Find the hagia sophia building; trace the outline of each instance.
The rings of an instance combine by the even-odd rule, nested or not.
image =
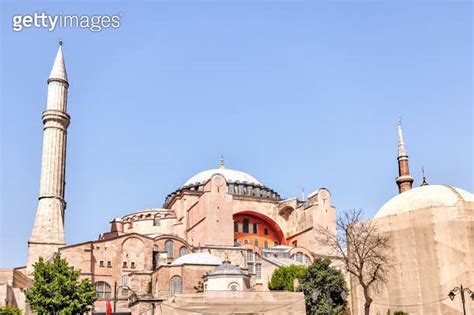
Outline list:
[[[30,313],[25,301],[24,289],[31,286],[32,265],[41,257],[49,259],[58,253],[95,284],[97,297],[93,314],[105,313],[107,300],[113,301],[115,311],[124,314],[201,314],[206,313],[305,314],[304,295],[300,292],[268,291],[268,283],[274,270],[280,266],[309,265],[318,257],[337,258],[331,249],[319,242],[317,231],[322,227],[336,234],[336,210],[332,205],[330,191],[324,188],[316,190],[302,200],[295,198],[283,199],[277,192],[249,174],[228,168],[222,159],[217,168],[201,172],[191,177],[180,187],[166,197],[161,208],[144,209],[110,220],[110,230],[101,233],[99,239],[77,244],[65,244],[64,231],[66,141],[70,118],[67,112],[67,95],[69,86],[61,43],[48,82],[47,108],[42,114],[44,133],[38,208],[28,245],[28,258],[26,266],[0,270],[0,298]],[[424,179],[421,187],[411,189],[414,179],[410,175],[407,154],[401,128],[399,123],[399,175],[396,180],[400,193],[382,207],[374,219],[381,222],[383,232],[393,234],[391,253],[396,271],[373,305],[379,315],[411,305],[410,314],[455,314],[461,307],[443,299],[448,288],[464,281],[474,289],[474,241],[473,194],[447,185],[429,185]],[[354,280],[350,278],[351,296],[348,305],[354,315],[363,312],[360,290]],[[434,300],[427,309],[422,305]]]

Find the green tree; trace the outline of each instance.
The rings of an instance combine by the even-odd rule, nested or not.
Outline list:
[[[295,290],[294,285],[295,279],[301,279],[305,273],[306,268],[302,266],[296,265],[292,265],[285,267],[280,267],[273,272],[271,280],[269,283],[269,290],[278,290],[293,291]]]
[[[0,307],[0,314],[3,315],[21,315],[21,311],[17,308],[13,306],[9,305],[5,305]]]
[[[301,279],[301,288],[305,295],[306,305],[306,314],[344,314],[345,307],[346,303],[345,298],[347,294],[347,289],[345,281],[341,271],[331,266],[331,260],[326,258],[324,259],[316,259],[307,269],[304,275]]]
[[[94,284],[88,279],[79,280],[80,272],[69,266],[66,260],[61,258],[59,254],[56,254],[51,262],[49,261],[45,262],[41,256],[38,262],[34,264],[34,270],[33,274],[34,278],[32,288],[28,289],[26,293],[26,301],[34,312],[38,314],[81,314],[90,311],[91,307],[96,300]]]

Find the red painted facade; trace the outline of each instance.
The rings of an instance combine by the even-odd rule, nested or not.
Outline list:
[[[277,245],[283,245],[287,243],[281,230],[275,222],[269,218],[261,214],[249,211],[246,211],[233,215],[234,223],[234,240],[242,245],[247,243],[262,248],[269,247],[273,247]]]

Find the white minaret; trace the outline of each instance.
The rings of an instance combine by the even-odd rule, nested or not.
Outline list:
[[[28,252],[27,271],[29,275],[32,271],[32,266],[39,258],[50,259],[58,248],[65,245],[64,230],[64,211],[66,207],[66,202],[64,198],[65,184],[65,172],[67,128],[71,119],[67,112],[67,94],[69,86],[66,71],[62,49],[62,41],[60,41],[58,51],[48,81],[48,89],[47,106],[42,116],[44,126],[42,159],[40,183],[39,201],[34,224],[28,244]]]

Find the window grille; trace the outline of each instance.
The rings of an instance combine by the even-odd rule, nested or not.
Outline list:
[[[254,261],[254,252],[250,251],[247,251],[247,261]]]
[[[179,276],[174,276],[171,278],[170,285],[171,286],[170,288],[171,294],[178,294],[182,293],[182,285],[183,287],[182,278]]]
[[[179,251],[179,255],[182,256],[186,255],[187,253],[188,255],[188,251],[186,247],[184,246],[182,246]]]
[[[168,258],[173,258],[173,251],[174,245],[173,241],[169,240],[168,239],[165,243],[165,248],[167,255]]]
[[[248,272],[253,274],[254,272],[255,274],[254,265],[253,263],[248,263]]]
[[[128,286],[128,279],[129,281],[128,275],[123,275],[122,278],[122,285],[127,286]]]
[[[255,265],[256,269],[256,279],[259,279],[257,280],[261,279],[261,264],[257,264]]]
[[[297,252],[299,253],[296,253],[296,258],[295,260],[301,263],[303,263],[303,254],[301,252]]]
[[[110,298],[111,296],[111,287],[106,282],[100,281],[96,283],[96,297],[101,299]]]

